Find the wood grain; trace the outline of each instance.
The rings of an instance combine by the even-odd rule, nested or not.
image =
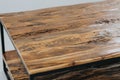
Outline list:
[[[23,61],[26,65],[28,69],[29,74],[33,74],[54,70],[69,67],[88,63],[111,58],[120,57],[120,40],[119,42],[120,36],[120,0],[106,0],[106,1],[94,3],[82,4],[70,6],[53,8],[38,10],[33,11],[16,13],[0,15],[2,19],[4,24],[11,36],[13,41],[16,44],[14,44],[19,51],[23,59]]]
[[[118,59],[113,59],[102,61],[97,62],[88,64],[86,65],[79,66],[67,69],[56,71],[58,72],[51,72],[47,74],[41,75],[42,76],[38,75],[40,76],[35,76],[34,80],[120,80],[120,58],[116,58]]]
[[[35,75],[33,79],[31,80],[102,80],[100,79],[105,80],[119,80],[120,78],[120,58],[114,58],[116,59],[111,59],[103,61],[96,62],[83,65],[79,66],[72,67],[70,68],[62,69],[60,70],[47,73],[43,73],[39,75]],[[30,79],[27,74],[25,69],[20,59],[16,53],[16,51],[9,51],[11,52],[6,52],[4,56],[4,57],[7,62],[7,64],[9,68],[10,72],[11,72],[14,79],[12,80],[30,80]]]
[[[8,70],[9,70],[11,74],[9,75],[13,75],[11,77],[15,80],[29,80],[29,76],[26,71],[26,70],[19,57],[17,53],[17,51],[9,51],[5,53],[4,56],[6,63],[7,67],[8,65]]]

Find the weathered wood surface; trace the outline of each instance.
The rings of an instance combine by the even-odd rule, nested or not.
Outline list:
[[[4,56],[6,63],[7,67],[8,65],[8,70],[9,70],[11,74],[9,75],[13,75],[11,77],[15,80],[29,80],[29,75],[28,75],[26,70],[18,55],[16,51],[8,51],[10,52],[6,52],[4,55]]]
[[[33,76],[35,77],[31,80],[120,80],[120,58],[116,58],[114,59],[113,59],[97,62],[84,65],[80,66],[72,67],[73,68],[68,68],[60,70],[47,73],[46,73],[39,75]],[[29,77],[20,59],[16,53],[16,51],[9,51],[11,52],[6,52],[4,56],[4,57],[7,62],[7,64],[11,73],[12,73],[14,80],[29,80]]]
[[[120,36],[120,0],[109,0],[105,1],[96,3],[92,3],[77,5],[65,7],[61,7],[48,9],[25,12],[10,14],[0,15],[4,23],[14,42],[16,47],[19,51],[28,69],[29,74],[33,74],[64,68],[88,63],[97,61],[111,58],[118,57],[120,56],[120,40],[119,42]]]
[[[52,72],[48,74],[40,76],[37,76],[33,79],[36,80],[120,80],[120,57],[118,60],[118,58],[116,59],[111,59],[106,61],[102,61],[94,63],[93,63],[86,65],[79,66],[69,69],[65,69],[57,72],[53,72],[52,74]]]

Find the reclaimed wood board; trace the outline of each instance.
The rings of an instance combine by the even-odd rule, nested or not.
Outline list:
[[[70,68],[68,69],[61,70],[56,72],[51,72],[48,74],[40,75],[35,77],[33,80],[120,80],[120,58],[115,58],[117,59],[113,59],[102,61],[97,62],[84,65]]]
[[[115,59],[110,59],[102,61],[100,61],[96,62],[83,65],[67,68],[59,70],[53,71],[47,73],[43,73],[39,75],[37,75],[32,79],[31,80],[120,80],[120,58],[113,58]],[[18,56],[18,55],[16,51],[8,51],[10,52],[6,52],[4,55],[5,60],[8,66],[10,71],[13,78],[13,79],[10,80],[30,80],[29,77],[19,57]]]
[[[75,66],[93,62],[113,58],[120,57],[120,40],[119,42],[120,36],[120,0],[105,0],[105,1],[93,3],[81,4],[70,6],[59,7],[55,8],[51,8],[40,10],[16,13],[6,14],[0,15],[2,22],[9,34],[16,48],[25,67],[30,75],[32,75],[44,72],[60,69]]]
[[[12,76],[10,76],[12,80],[29,80],[29,75],[28,75],[26,70],[22,62],[21,61],[21,60],[18,55],[17,52],[18,51],[13,50],[15,51],[9,51],[4,54],[4,58],[6,63],[6,65],[8,69],[8,70],[11,74],[10,75]]]

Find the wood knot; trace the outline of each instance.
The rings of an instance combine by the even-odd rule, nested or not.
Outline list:
[[[95,37],[93,37],[93,39],[87,42],[89,43],[87,44],[91,43],[100,44],[98,43],[102,44],[100,43],[105,43],[111,40],[111,36],[112,36],[110,32],[106,31],[101,31],[103,32],[96,33]]]

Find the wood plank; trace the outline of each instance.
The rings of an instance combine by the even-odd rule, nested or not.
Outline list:
[[[4,54],[5,62],[6,60],[6,65],[8,66],[8,70],[9,70],[11,74],[9,75],[13,75],[11,77],[15,80],[29,80],[29,76],[26,71],[26,70],[19,57],[17,53],[17,51],[13,50],[15,51],[9,51]]]
[[[77,66],[69,68],[53,71],[51,72],[43,73],[39,75],[34,75],[34,78],[31,80],[102,80],[100,79],[105,80],[119,80],[120,78],[120,58],[117,58],[113,59],[102,61],[92,63],[79,66]],[[8,68],[9,66],[10,71],[12,74],[14,79],[12,80],[29,80],[27,73],[26,74],[25,69],[23,65],[19,59],[17,58],[19,58],[16,53],[16,51],[10,51],[5,54],[5,58],[7,62]]]
[[[48,74],[40,75],[35,76],[34,80],[120,80],[120,58],[115,58],[117,59],[112,59],[103,61],[99,61],[99,62],[92,63],[85,65],[74,67],[68,69],[60,70],[56,72],[49,72]]]
[[[33,74],[54,70],[69,67],[88,63],[106,59],[118,57],[120,56],[119,51],[120,53],[120,40],[119,42],[120,36],[120,5],[120,0],[106,0],[106,1],[94,3],[83,4],[70,6],[54,8],[45,9],[26,12],[14,13],[10,14],[0,15],[2,19],[4,24],[11,36],[14,42],[14,44],[19,51],[28,69],[29,74]]]

